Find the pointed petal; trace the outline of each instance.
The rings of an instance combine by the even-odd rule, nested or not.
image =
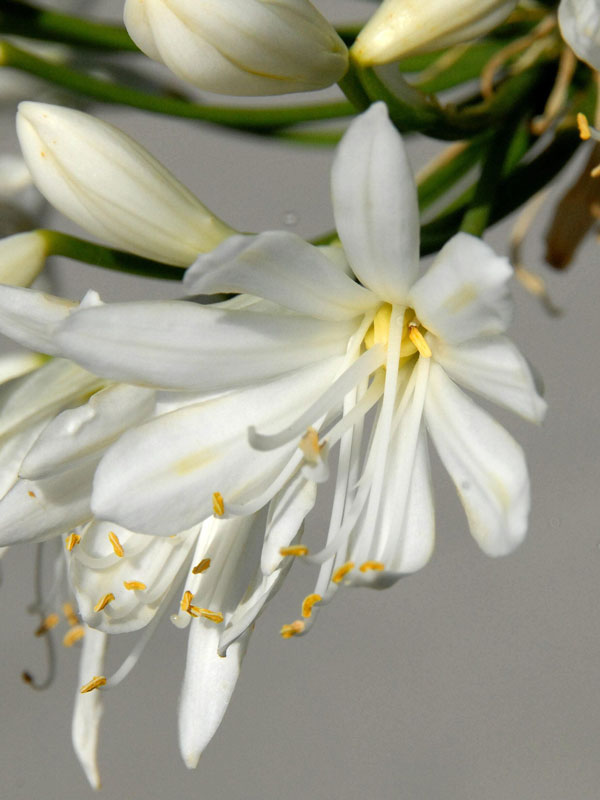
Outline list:
[[[228,502],[239,506],[268,490],[294,454],[301,458],[297,440],[267,452],[253,450],[248,441],[247,430],[251,425],[281,429],[296,416],[298,410],[310,405],[335,378],[341,366],[341,359],[333,359],[265,384],[214,398],[167,414],[126,433],[107,452],[96,473],[93,506],[98,517],[115,520],[131,529],[161,535],[168,535],[190,527],[213,514],[213,493],[218,492],[223,496],[226,513]]]
[[[0,358],[0,385],[30,373],[47,363],[48,359],[45,355],[34,352],[16,352],[3,354]]]
[[[435,359],[452,379],[463,386],[533,422],[541,422],[548,405],[538,393],[529,365],[514,344],[505,336],[483,337],[470,340],[454,346],[432,336],[428,338]]]
[[[526,533],[530,503],[529,479],[522,449],[504,429],[460,390],[445,374],[440,366],[432,364],[425,410],[427,426],[441,459],[456,487],[468,518],[471,533],[485,553],[492,556],[506,555],[519,545]]]
[[[254,237],[246,236],[231,237],[212,253],[199,257],[186,273],[184,284],[190,294],[212,294],[222,292],[247,293],[273,301],[289,309],[321,319],[332,320],[348,319],[363,313],[378,302],[372,293],[356,284],[317,249],[295,234],[283,231],[270,231]]]
[[[74,465],[111,444],[120,434],[149,417],[154,409],[155,391],[128,385],[114,385],[95,393],[85,405],[63,411],[50,422],[25,458],[20,471],[21,477],[35,480],[46,477],[55,471]]]
[[[17,233],[0,240],[0,283],[24,287],[29,286],[41,272],[45,266],[47,254],[47,245],[44,234],[39,230]]]
[[[92,788],[97,790],[101,788],[101,784],[97,761],[97,750],[99,731],[99,726],[103,711],[102,692],[95,691],[83,694],[78,689],[76,693],[72,723],[72,739],[74,750]],[[86,626],[79,668],[79,684],[84,685],[94,676],[104,674],[104,660],[108,635]]]
[[[76,303],[33,290],[17,287],[2,285],[0,289],[0,332],[29,349],[46,353],[50,355],[58,355],[59,351],[53,340],[56,329],[69,315],[77,307]]]
[[[561,0],[558,10],[558,19],[562,36],[579,58],[585,61],[596,70],[600,70],[600,19],[599,8],[597,0]]]
[[[332,196],[336,226],[350,265],[363,284],[387,302],[404,304],[408,290],[417,275],[419,259],[419,218],[415,183],[401,137],[389,120],[384,103],[377,103],[351,123],[338,148],[332,170]]]
[[[297,474],[273,499],[270,504],[269,513],[261,559],[261,567],[264,574],[269,575],[280,566],[283,558],[280,553],[280,548],[288,546],[297,535],[305,518],[315,505],[317,493],[317,487],[315,482],[307,479],[301,474]]]
[[[200,306],[189,302],[172,301],[153,303],[122,303],[79,311],[67,320],[55,338],[64,354],[96,373],[119,380],[142,383],[160,387],[210,392],[225,390],[265,380],[332,356],[345,353],[348,341],[357,326],[353,321],[333,322],[316,320],[307,316],[226,310]]]
[[[20,104],[17,120],[17,130],[25,159],[37,186],[53,206],[82,227],[107,243],[155,260],[186,266],[192,262],[199,252],[210,250],[234,231],[218,219],[140,145],[113,126],[77,110],[40,103],[25,102]]]
[[[514,272],[507,259],[496,255],[490,247],[476,237],[463,233],[453,236],[437,255],[429,269],[413,286],[409,298],[409,304],[414,308],[418,318],[433,334],[451,343],[459,343],[474,337],[502,333],[508,326],[512,316],[513,306],[508,287],[508,281]]]

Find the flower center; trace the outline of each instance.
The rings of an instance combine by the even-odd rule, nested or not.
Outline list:
[[[424,337],[426,330],[416,317],[415,311],[411,308],[407,308],[404,314],[399,367],[417,353],[427,358],[431,357],[431,351]],[[387,348],[389,339],[389,331],[392,312],[392,306],[388,303],[383,303],[379,308],[371,325],[364,337],[364,343],[367,350],[380,343]]]

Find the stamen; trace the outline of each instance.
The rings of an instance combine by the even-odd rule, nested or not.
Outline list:
[[[29,497],[34,498],[36,498],[36,493],[30,490],[28,492]]]
[[[192,591],[186,590],[183,595],[181,602],[181,609],[188,614],[193,617],[199,617],[201,610],[199,607],[192,605],[193,596]]]
[[[584,141],[591,139],[591,132],[589,124],[587,118],[583,113],[579,112],[577,115],[577,124],[579,131],[580,138]]]
[[[104,595],[98,602],[94,608],[94,612],[99,612],[103,610],[107,605],[115,599],[115,595],[111,592]]]
[[[599,164],[593,168],[590,173],[591,177],[594,178],[600,177],[600,164]]]
[[[192,568],[192,574],[196,575],[204,572],[210,567],[211,563],[211,558],[203,558],[197,565]]]
[[[386,568],[383,563],[378,561],[366,561],[360,565],[359,570],[360,572],[364,573],[368,571],[382,571]]]
[[[423,335],[417,325],[410,324],[409,327],[409,337],[412,343],[423,357],[428,358],[432,357],[432,352]]]
[[[125,581],[124,580],[123,585],[125,589],[130,591],[137,590],[144,590],[148,587],[143,582],[135,580]]]
[[[318,432],[313,427],[309,427],[299,443],[299,448],[302,452],[306,460],[310,464],[316,464],[319,462],[320,456],[323,446],[319,444],[319,439]]]
[[[302,608],[301,612],[303,618],[310,618],[312,614],[312,610],[314,605],[322,600],[321,594],[313,593],[307,596],[304,600],[302,604]]]
[[[74,626],[79,624],[79,618],[70,602],[65,602],[62,607],[63,613],[67,621],[70,626]]]
[[[223,614],[219,612],[212,611],[208,609],[201,608],[198,609],[200,616],[218,624],[223,622],[224,618]]]
[[[85,634],[85,628],[81,625],[76,625],[67,632],[63,638],[63,646],[68,648],[72,647],[75,643],[83,638]]]
[[[108,532],[108,537],[112,545],[114,551],[116,555],[121,559],[124,555],[124,551],[122,546],[116,534],[112,531]]]
[[[332,577],[332,582],[339,584],[343,580],[346,575],[354,569],[355,564],[351,561],[349,561],[339,567],[335,572]]]
[[[44,634],[53,628],[58,625],[60,620],[58,614],[52,613],[45,618],[35,632],[35,636],[40,636]]]
[[[81,536],[74,532],[71,532],[67,537],[65,541],[65,546],[68,552],[72,551],[75,546],[81,541]]]
[[[286,639],[291,638],[303,632],[305,628],[305,623],[300,620],[297,620],[292,623],[283,625],[280,631],[281,636]]]
[[[292,545],[294,546],[282,547],[280,548],[279,552],[281,556],[286,557],[286,556],[299,557],[305,556],[309,554],[309,548],[304,545]]]
[[[105,685],[108,682],[104,676],[94,676],[88,683],[81,687],[80,692],[81,694],[88,693]]]
[[[225,512],[224,500],[220,492],[215,492],[212,496],[213,510],[214,514],[219,517],[223,516]]]

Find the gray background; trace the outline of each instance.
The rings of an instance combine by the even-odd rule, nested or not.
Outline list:
[[[298,565],[257,625],[238,686],[224,722],[193,773],[184,768],[176,746],[176,708],[188,637],[164,620],[134,673],[116,691],[106,694],[99,755],[105,800],[203,797],[230,800],[337,797],[424,800],[593,800],[599,796],[600,681],[600,536],[598,528],[598,299],[600,295],[599,244],[591,236],[568,274],[552,274],[542,266],[543,213],[526,249],[528,265],[544,275],[564,316],[552,319],[515,283],[518,312],[512,335],[544,377],[550,413],[540,429],[500,413],[496,414],[525,447],[531,472],[533,505],[529,537],[515,554],[495,561],[484,556],[472,541],[453,488],[435,464],[438,543],[430,565],[386,592],[341,591],[306,638],[282,641],[278,626],[297,617],[300,600],[312,590],[314,574]],[[97,113],[138,137],[227,222],[245,231],[285,226],[295,217],[294,231],[313,236],[333,225],[328,196],[329,150],[312,150],[228,134],[208,127],[98,107]],[[70,748],[70,715],[77,682],[77,653],[59,650],[58,678],[48,692],[36,693],[19,680],[22,669],[43,673],[43,647],[31,634],[37,622],[25,612],[31,597],[33,549],[24,545],[4,558],[0,639],[2,643],[0,793],[7,800],[86,797],[92,794]],[[92,285],[108,300],[148,295],[147,284],[70,264],[52,270],[57,291],[76,297]],[[333,0],[318,5],[336,21],[358,19],[371,4]],[[504,253],[510,224],[492,230],[487,240]],[[427,142],[410,150],[416,168],[433,149]],[[317,532],[328,510],[326,497],[308,525]],[[116,646],[115,665],[133,641],[125,636]],[[152,290],[163,296],[175,293],[172,286],[156,283]],[[75,230],[56,215],[51,224]],[[120,5],[106,2],[107,13]]]

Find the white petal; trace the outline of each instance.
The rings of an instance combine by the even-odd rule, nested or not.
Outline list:
[[[101,783],[97,763],[97,750],[99,731],[99,726],[103,711],[102,692],[96,691],[83,694],[78,690],[76,694],[72,723],[72,742],[76,754],[90,784],[93,789],[101,789]],[[79,683],[83,685],[89,682],[93,676],[104,675],[104,660],[107,642],[105,633],[86,627],[79,667]]]
[[[407,292],[417,273],[419,254],[419,217],[415,183],[401,137],[388,119],[386,105],[377,103],[351,123],[338,148],[332,170],[332,195],[336,226],[350,265],[362,283],[387,302],[404,304]]]
[[[70,316],[55,337],[63,353],[92,371],[115,379],[167,388],[213,392],[259,382],[345,352],[348,341],[356,326],[353,321],[329,322],[292,314],[266,314],[250,311],[229,311],[201,306],[188,302],[171,301],[150,303],[121,303],[77,312]]]
[[[39,274],[45,266],[47,254],[47,245],[43,234],[39,231],[31,231],[23,233],[18,233],[0,240],[0,283],[24,287],[30,285]]]
[[[297,410],[309,405],[334,379],[341,365],[340,360],[334,359],[263,385],[222,396],[165,415],[123,435],[104,457],[96,473],[93,506],[98,517],[116,520],[131,529],[165,536],[189,528],[212,514],[212,497],[215,492],[221,493],[227,511],[227,503],[242,505],[270,488],[294,453],[301,457],[297,442],[266,452],[257,451],[248,444],[247,429],[253,425],[281,428],[297,414]]]
[[[300,473],[282,490],[274,497],[270,504],[269,513],[261,559],[261,567],[264,574],[269,575],[279,567],[283,558],[280,553],[280,548],[289,546],[301,527],[304,519],[314,506],[317,494],[317,488],[316,483],[307,479]]]
[[[463,233],[453,236],[437,255],[429,269],[413,286],[409,298],[409,303],[415,310],[418,318],[434,335],[453,343],[459,343],[476,336],[503,333],[511,320],[513,307],[507,283],[514,272],[506,258],[497,256],[490,247],[476,237]]]
[[[110,244],[152,259],[185,266],[191,263],[199,252],[210,250],[234,231],[218,219],[141,146],[115,127],[80,111],[39,103],[25,102],[20,105],[17,121],[17,129],[24,156],[38,188],[55,207],[86,230]]]
[[[530,503],[529,479],[522,449],[502,427],[453,384],[439,365],[432,364],[425,413],[428,428],[441,459],[455,484],[466,513],[472,534],[484,552],[492,556],[504,555],[512,551],[523,539],[526,533]]]
[[[245,236],[231,237],[212,253],[202,256],[187,270],[184,283],[190,293],[209,294],[224,292],[244,292],[273,301],[287,308],[322,319],[339,320],[351,318],[364,312],[378,302],[369,291],[357,285],[316,248],[312,246],[295,234],[282,231],[270,231],[255,237]]]
[[[90,505],[91,486],[95,462],[38,482],[19,480],[0,502],[0,546],[27,541],[41,541],[68,531],[87,520],[91,516]]]
[[[47,419],[43,418],[31,423],[23,429],[5,438],[0,444],[0,498],[4,496],[17,482],[23,459],[47,423]]]
[[[488,399],[511,410],[525,418],[538,423],[543,419],[547,405],[538,392],[530,369],[525,359],[514,344],[504,336],[492,336],[473,339],[458,345],[452,345],[435,337],[427,337],[435,359],[453,380]]]
[[[3,354],[0,358],[0,385],[25,375],[37,369],[45,364],[49,359],[43,354],[32,352],[15,352]]]
[[[127,0],[125,7],[125,23],[132,38],[147,55],[166,64],[176,75],[204,90],[233,95],[269,95],[318,89],[336,82],[347,69],[347,49],[332,27],[307,0],[223,0],[147,0],[143,4],[135,0]]]
[[[197,528],[172,537],[154,537],[131,532],[113,523],[96,520],[82,532],[81,540],[68,555],[70,581],[76,594],[79,609],[83,619],[89,624],[107,633],[120,633],[138,630],[149,623],[163,604],[170,598],[174,582],[179,584],[181,570],[189,560],[197,537]],[[114,594],[114,600],[101,611],[93,611],[100,599],[110,593]],[[119,557],[109,538],[109,533],[115,534],[123,550],[123,555]],[[145,589],[129,589],[124,585],[135,581],[145,585]]]
[[[153,411],[155,394],[153,390],[127,385],[114,385],[95,393],[86,404],[73,409],[65,410],[49,423],[24,460],[20,472],[21,476],[34,480],[46,477],[53,472],[75,464],[85,459],[91,454],[108,446],[124,431],[148,418]]]
[[[600,3],[596,0],[561,0],[558,10],[558,19],[561,32],[563,37],[579,58],[585,61],[596,70],[600,70]]]
[[[54,334],[59,324],[77,307],[76,303],[41,292],[13,286],[0,286],[0,332],[29,349],[41,351],[51,355],[58,355],[59,352],[53,340]]]

